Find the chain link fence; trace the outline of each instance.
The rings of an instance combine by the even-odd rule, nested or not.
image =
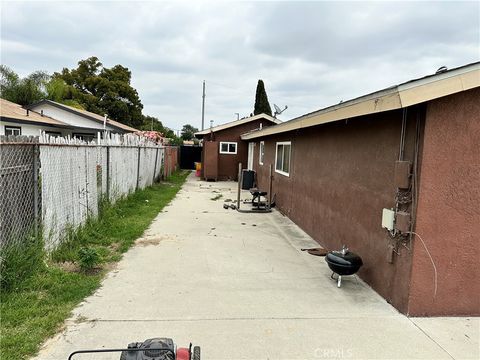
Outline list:
[[[0,246],[21,242],[24,237],[42,231],[46,249],[54,249],[63,239],[68,229],[75,229],[82,224],[90,217],[97,217],[101,200],[106,199],[112,202],[138,189],[143,189],[163,177],[168,177],[177,167],[177,148],[159,146],[133,136],[127,137],[114,136],[94,143],[87,144],[76,139],[54,138],[43,136],[39,138],[15,137],[0,137]]]
[[[39,223],[40,204],[39,185],[39,169],[38,142],[36,139],[23,136],[10,136],[1,138],[0,151],[0,248],[9,245],[16,245],[20,242],[29,237],[37,235]]]

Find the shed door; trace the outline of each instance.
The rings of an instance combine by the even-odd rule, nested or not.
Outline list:
[[[249,142],[248,147],[248,170],[253,170],[253,165],[254,153],[255,143],[253,142]]]
[[[218,176],[218,141],[205,141],[203,147],[204,158],[203,161],[203,172],[205,180],[217,180]]]

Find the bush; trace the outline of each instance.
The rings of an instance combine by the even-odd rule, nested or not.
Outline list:
[[[83,247],[79,250],[78,255],[79,265],[81,270],[85,272],[94,269],[97,264],[98,264],[100,260],[100,256],[98,252],[95,248],[91,247]]]
[[[12,290],[25,280],[40,270],[44,267],[44,251],[43,240],[40,238],[37,239],[33,236],[27,237],[22,241],[18,241],[18,245],[8,245],[0,249],[0,286],[1,290],[8,291]]]

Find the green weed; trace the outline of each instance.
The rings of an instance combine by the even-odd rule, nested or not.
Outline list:
[[[37,271],[41,270],[44,266],[44,251],[43,240],[39,237],[27,235],[26,237],[15,244],[5,246],[0,249],[0,287],[1,291],[11,291],[15,289],[19,283],[32,276]]]
[[[92,270],[97,266],[100,261],[100,255],[98,250],[92,247],[83,247],[79,250],[78,254],[78,258],[80,269],[85,272],[91,271]]]
[[[69,229],[67,239],[63,244],[47,257],[43,251],[43,243],[32,240],[30,245],[15,253],[16,257],[11,258],[2,256],[2,280],[5,272],[8,286],[2,287],[0,310],[2,333],[0,340],[0,356],[2,360],[25,359],[35,354],[43,341],[56,333],[75,306],[97,289],[106,271],[102,266],[120,260],[122,255],[146,229],[159,212],[174,198],[190,172],[177,172],[164,182],[136,192],[118,201],[113,205],[103,203],[98,219],[89,219],[86,224],[76,231]],[[98,272],[78,271],[84,261],[88,266],[101,267]],[[82,255],[82,249],[90,249]],[[73,263],[77,266],[69,267],[65,266]],[[13,269],[20,270],[17,274]]]

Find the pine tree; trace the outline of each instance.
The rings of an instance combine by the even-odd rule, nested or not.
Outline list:
[[[258,82],[256,90],[256,95],[254,109],[254,115],[258,115],[259,114],[264,113],[272,117],[272,113],[271,108],[269,104],[267,95],[265,89],[264,84],[262,80],[258,80]]]

